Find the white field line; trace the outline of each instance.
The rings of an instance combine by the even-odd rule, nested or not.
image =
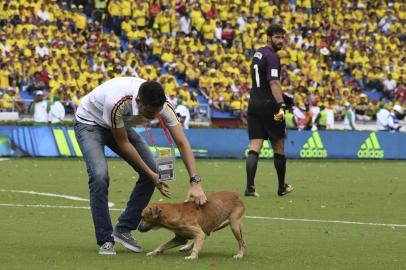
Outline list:
[[[85,201],[89,202],[89,200],[87,199],[75,196],[65,195],[50,193],[46,193],[33,191],[15,190],[10,190],[0,189],[0,192],[4,192],[17,193],[29,194],[41,196],[55,197],[62,198],[70,200],[79,201]],[[115,204],[111,202],[108,203],[109,207],[113,207]]]
[[[406,224],[395,224],[375,223],[362,222],[350,221],[330,220],[309,219],[286,218],[278,217],[271,217],[251,216],[246,216],[246,218],[253,219],[277,220],[288,221],[310,222],[323,223],[336,223],[345,224],[364,225],[375,226],[396,227],[406,227]]]
[[[13,207],[32,208],[48,208],[67,209],[81,209],[90,210],[90,207],[86,206],[73,206],[55,205],[49,205],[39,204],[35,205],[27,204],[14,204],[0,203],[0,207]],[[124,211],[124,209],[112,208],[110,206],[110,210],[115,211]]]
[[[9,160],[8,158],[0,158],[0,161],[4,161]]]
[[[347,224],[354,225],[378,226],[385,227],[406,227],[406,224],[395,224],[375,223],[361,222],[349,221],[331,220],[309,219],[288,218],[276,217],[272,217],[250,216],[246,216],[246,218],[251,219],[275,220],[285,221],[304,222],[329,223]],[[36,205],[18,204],[12,204],[0,203],[0,207],[12,207],[43,208],[47,208],[70,209],[82,209],[89,210],[91,207],[69,206],[46,205],[40,204]],[[110,208],[111,211],[122,211],[125,209],[114,208]]]

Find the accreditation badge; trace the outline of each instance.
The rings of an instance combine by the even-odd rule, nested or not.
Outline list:
[[[175,180],[175,151],[173,147],[169,148],[167,148],[157,149],[157,160],[156,158],[157,170],[158,176],[160,181],[164,182],[167,181]]]

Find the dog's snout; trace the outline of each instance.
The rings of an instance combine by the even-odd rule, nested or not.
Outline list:
[[[146,232],[150,230],[151,229],[145,222],[141,221],[137,229],[138,229],[138,231],[142,232]]]

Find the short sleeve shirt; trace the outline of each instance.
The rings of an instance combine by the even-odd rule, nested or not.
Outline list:
[[[255,53],[251,65],[252,86],[250,94],[250,102],[248,111],[250,112],[258,111],[262,110],[265,102],[270,102],[274,101],[274,97],[273,97],[269,83],[269,81],[274,80],[280,80],[280,60],[279,56],[268,47],[260,47]]]
[[[142,123],[142,117],[139,112],[135,99],[138,95],[138,92],[141,85],[145,80],[133,77],[119,77],[110,80],[97,87],[84,97],[81,101],[76,114],[76,120],[79,122],[92,125],[99,125],[106,128],[121,128],[125,126],[127,122],[136,123]],[[160,115],[167,126],[176,126],[179,122],[172,106],[167,101],[164,105]]]

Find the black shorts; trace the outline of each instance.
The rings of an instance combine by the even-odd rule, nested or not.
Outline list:
[[[286,138],[286,127],[285,120],[281,121],[282,122],[277,122],[273,119],[271,115],[250,114],[249,112],[248,117],[248,131],[249,139],[263,139],[275,140],[279,139]]]

